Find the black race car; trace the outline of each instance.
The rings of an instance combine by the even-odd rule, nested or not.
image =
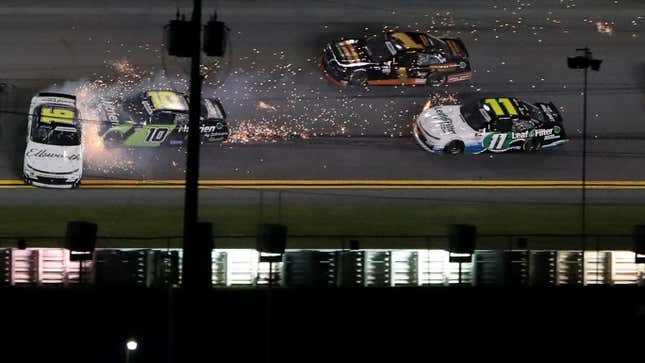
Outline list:
[[[320,64],[325,76],[338,86],[345,86],[349,84],[362,86],[371,85],[438,85],[471,79],[472,73],[467,51],[462,41],[457,38],[438,38],[423,33],[398,31],[365,38],[348,39],[326,44]]]
[[[101,122],[98,132],[105,145],[110,146],[145,147],[173,146],[180,146],[185,144],[188,134],[188,121],[189,99],[186,94],[170,90],[150,90],[137,93],[124,99],[99,99],[94,106],[98,111]],[[224,109],[219,101],[215,99],[201,99],[200,131],[202,143],[212,143],[225,141],[229,135]]]

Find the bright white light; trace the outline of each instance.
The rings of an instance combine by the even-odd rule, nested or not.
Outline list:
[[[127,341],[126,346],[128,350],[133,351],[137,349],[138,345],[137,341],[130,339],[132,340]]]

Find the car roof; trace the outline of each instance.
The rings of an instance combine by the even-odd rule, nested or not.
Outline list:
[[[39,126],[44,125],[54,127],[60,126],[73,127],[78,127],[77,111],[76,108],[70,105],[50,103],[43,103],[36,106],[34,116],[36,119]]]
[[[396,42],[396,45],[399,50],[416,50],[418,51],[426,49],[432,46],[432,41],[428,35],[422,33],[408,32],[404,32],[397,31],[389,33],[390,39]]]
[[[481,106],[488,114],[493,119],[500,119],[504,118],[517,119],[528,117],[530,116],[527,106],[528,103],[516,97],[486,97],[488,98],[483,98],[479,101]]]
[[[153,110],[180,112],[187,112],[189,108],[188,105],[188,101],[185,96],[185,94],[174,90],[164,89],[160,89],[158,90],[148,90],[143,93],[143,98],[146,100],[150,100],[149,105]],[[178,97],[169,99],[166,95],[173,95]]]

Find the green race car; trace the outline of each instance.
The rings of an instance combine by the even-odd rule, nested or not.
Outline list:
[[[101,120],[98,132],[106,146],[145,147],[174,146],[181,146],[185,144],[188,134],[188,121],[189,99],[187,95],[173,90],[148,90],[123,99],[100,99],[95,106],[98,111]],[[200,131],[202,143],[218,143],[226,140],[229,135],[224,109],[219,101],[215,99],[201,99]]]

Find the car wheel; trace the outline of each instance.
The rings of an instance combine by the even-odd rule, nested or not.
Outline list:
[[[457,154],[462,154],[464,151],[465,147],[463,142],[458,140],[456,140],[449,142],[444,148],[444,152],[448,154],[456,155]]]
[[[360,86],[367,86],[368,79],[367,72],[364,70],[358,70],[353,72],[350,76],[349,82],[353,85]]]
[[[522,150],[525,152],[533,152],[539,150],[541,147],[541,142],[537,139],[533,138],[529,138],[524,141],[524,142],[522,146]]]
[[[430,73],[427,78],[427,84],[431,86],[436,87],[440,86],[446,83],[446,76],[441,74],[431,73]]]

